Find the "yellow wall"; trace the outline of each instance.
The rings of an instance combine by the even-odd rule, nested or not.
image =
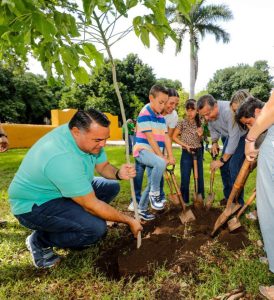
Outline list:
[[[27,148],[31,147],[34,143],[44,135],[56,127],[49,125],[38,125],[16,124],[8,124],[2,123],[2,126],[8,136],[9,144],[9,148]]]
[[[17,124],[12,124],[2,123],[2,127],[3,127],[8,136],[9,142],[9,148],[27,148],[31,147],[34,143],[44,135],[56,127],[68,122],[72,117],[76,111],[75,109],[71,109],[67,110],[51,110],[52,118],[52,125],[39,125]],[[110,129],[110,140],[122,140],[122,128],[119,128],[118,121],[118,117],[110,114],[106,113],[107,116],[111,122]]]

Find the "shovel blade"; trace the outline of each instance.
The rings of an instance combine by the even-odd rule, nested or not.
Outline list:
[[[241,228],[241,224],[238,218],[237,217],[233,217],[232,219],[228,221],[228,227],[230,232],[235,230],[239,228],[240,226]]]
[[[200,209],[204,208],[204,202],[201,194],[195,194],[194,196],[194,200],[193,202],[194,206],[196,209]]]
[[[212,204],[215,198],[215,193],[213,192],[209,194],[208,195],[208,196],[205,203],[206,210],[209,210],[212,206]]]
[[[178,195],[175,193],[171,194],[170,195],[169,193],[168,198],[174,205],[180,205],[180,200],[178,199]]]
[[[226,222],[228,218],[238,210],[241,206],[241,205],[237,203],[237,204],[232,203],[229,207],[226,207],[224,211],[221,214],[216,221],[214,225],[214,228],[211,234],[212,238],[214,236],[216,231]]]
[[[193,213],[189,208],[188,210],[182,211],[179,216],[180,219],[183,224],[189,222],[196,220],[196,219]]]

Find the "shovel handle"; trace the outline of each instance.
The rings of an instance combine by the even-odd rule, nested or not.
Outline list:
[[[234,183],[230,194],[227,203],[227,208],[230,207],[235,197],[237,197],[240,193],[247,179],[250,172],[250,162],[246,159],[245,159],[242,166]]]
[[[172,179],[170,177],[169,171],[168,173],[166,170],[165,174],[165,178],[168,184],[171,194],[173,194],[173,192]]]
[[[175,190],[176,190],[176,193],[179,199],[183,209],[183,211],[186,211],[186,206],[183,199],[181,192],[178,187],[175,176],[174,172],[173,174],[172,172],[171,177]]]
[[[254,200],[256,196],[256,189],[255,189],[252,194],[248,199],[244,205],[240,210],[237,215],[237,219],[239,219],[239,218],[249,205],[251,205],[251,204]]]
[[[212,170],[210,176],[210,194],[212,194],[213,190],[214,181],[215,177],[215,170]]]

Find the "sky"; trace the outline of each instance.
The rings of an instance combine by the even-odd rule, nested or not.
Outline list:
[[[270,72],[274,77],[274,27],[273,22],[274,0],[208,0],[206,4],[225,4],[229,7],[233,14],[233,18],[231,21],[219,23],[230,35],[230,42],[226,44],[216,42],[213,36],[206,36],[200,43],[200,48],[198,53],[199,65],[198,75],[195,92],[198,92],[205,89],[207,84],[217,70],[222,69],[244,63],[245,64],[253,65],[255,61],[262,60],[266,60],[270,68]],[[180,81],[185,90],[189,92],[189,44],[187,39],[184,40],[181,52],[175,55],[175,45],[172,41],[168,41],[162,54],[157,49],[157,42],[152,38],[150,48],[146,48],[133,32],[125,38],[112,47],[113,58],[123,59],[130,53],[135,53],[145,63],[152,67],[153,71],[157,78],[166,78]],[[41,73],[41,68],[38,63],[31,62],[30,72]]]

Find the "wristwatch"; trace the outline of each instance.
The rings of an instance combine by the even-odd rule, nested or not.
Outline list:
[[[220,160],[224,165],[226,162],[226,160],[225,162],[222,156],[220,159]]]

